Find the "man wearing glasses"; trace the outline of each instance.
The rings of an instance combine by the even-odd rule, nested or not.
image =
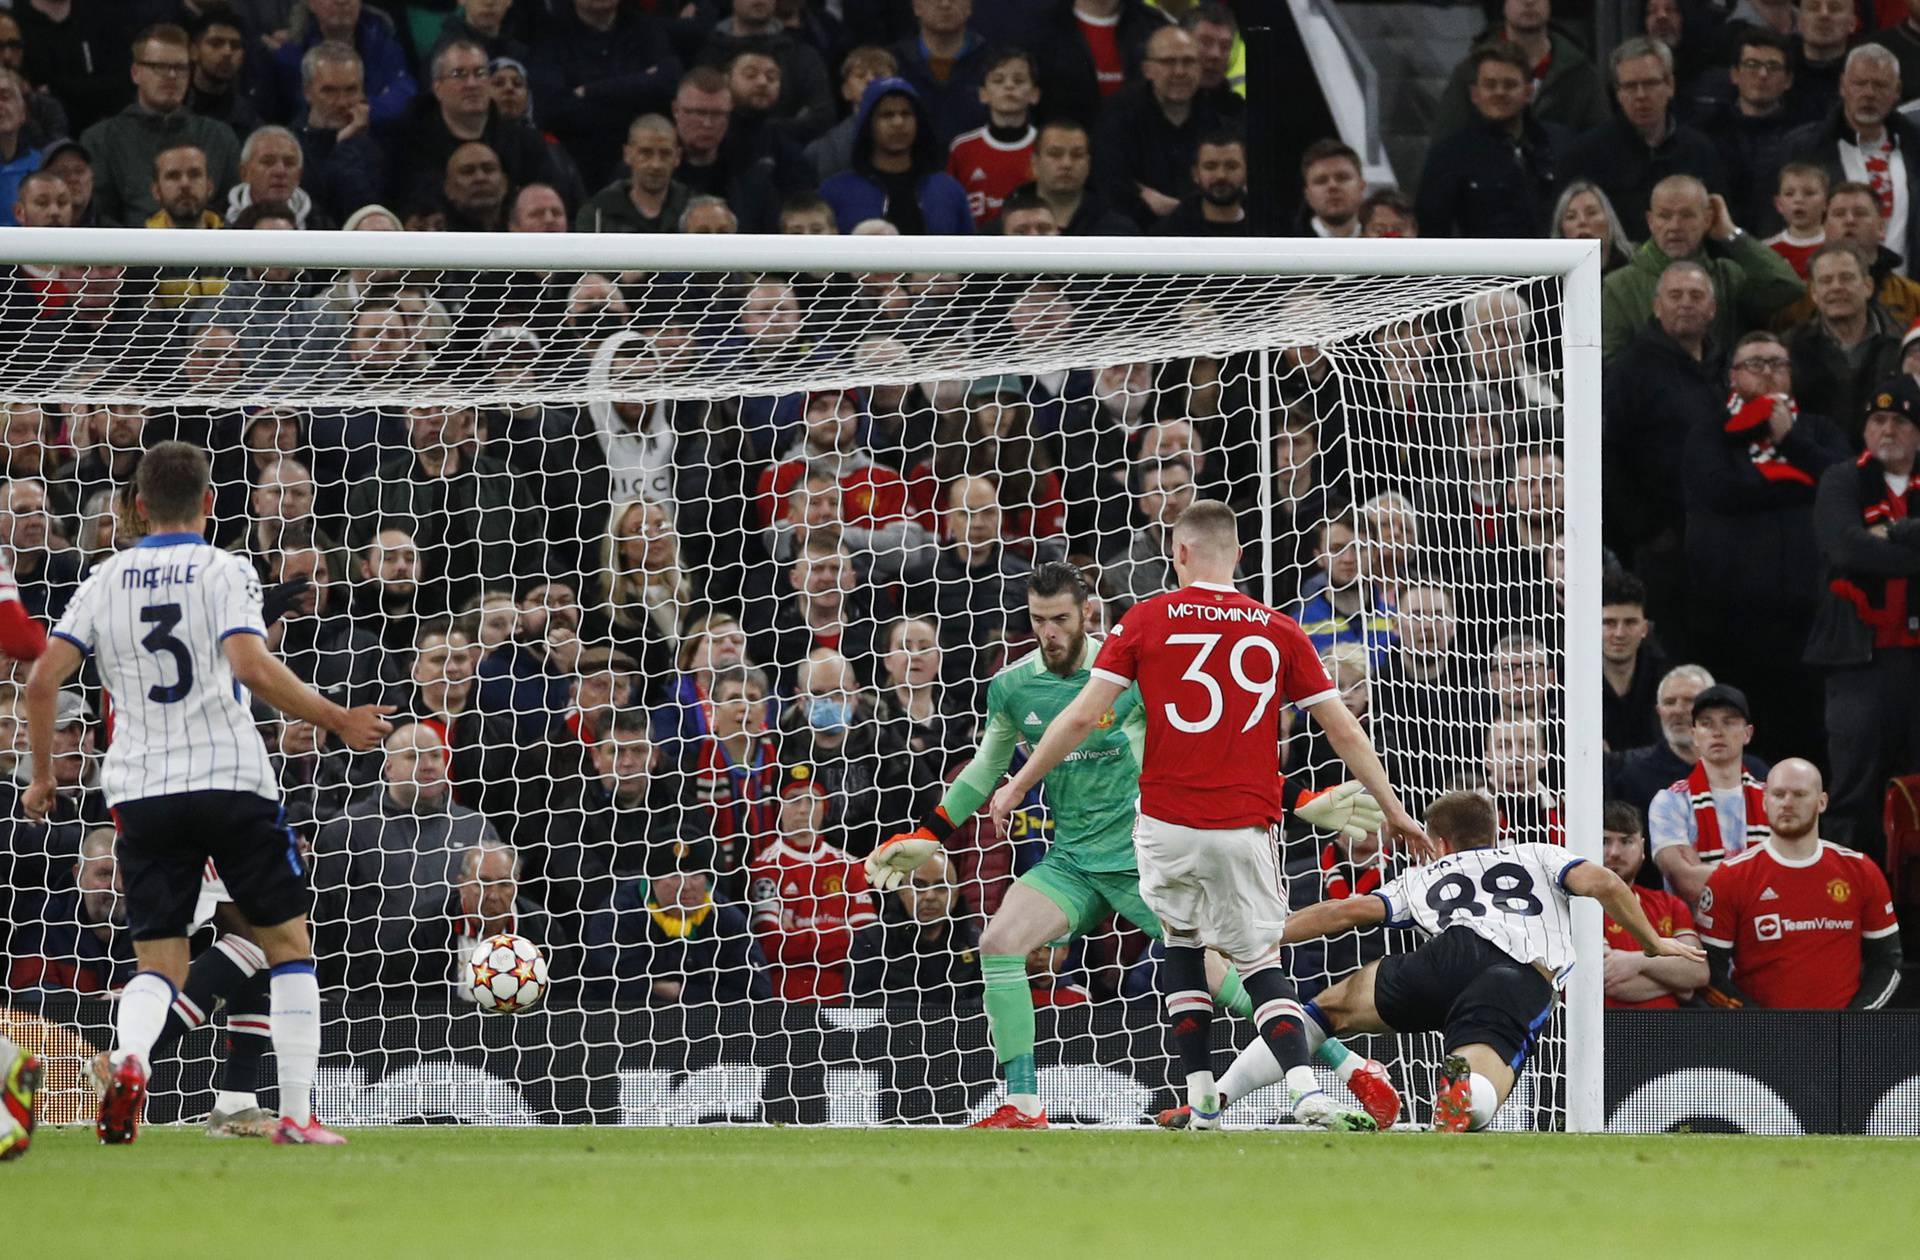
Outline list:
[[[1221,128],[1223,121],[1207,101],[1199,98],[1199,52],[1192,36],[1180,28],[1168,27],[1155,32],[1148,41],[1144,63],[1146,82],[1125,87],[1107,102],[1095,139],[1093,168],[1101,190],[1115,208],[1132,219],[1144,231],[1194,193],[1192,170],[1200,137]]]
[[[413,170],[404,198],[409,209],[435,203],[448,161],[463,144],[480,143],[492,149],[511,188],[537,182],[571,190],[575,185],[551,158],[542,136],[525,122],[503,116],[492,102],[489,58],[483,46],[470,40],[458,39],[441,46],[430,62],[431,89],[438,108],[420,112],[403,149]]]
[[[1727,169],[1727,199],[1736,221],[1762,236],[1771,236],[1783,222],[1773,207],[1783,136],[1799,121],[1786,104],[1786,95],[1793,83],[1792,47],[1787,38],[1771,30],[1748,25],[1741,30],[1728,74],[1736,93],[1732,99],[1719,101],[1695,118],[1695,126],[1714,142]]]
[[[146,27],[134,38],[132,76],[137,99],[119,114],[95,124],[83,134],[82,144],[93,157],[95,215],[102,226],[141,226],[161,209],[154,192],[154,161],[162,151],[189,144],[206,154],[208,172],[216,189],[228,187],[236,178],[240,144],[231,128],[221,122],[195,115],[186,108],[191,66],[190,42],[185,31],[177,25],[163,24]]]
[[[1775,758],[1821,749],[1822,693],[1819,673],[1800,664],[1821,591],[1813,582],[1782,577],[1820,572],[1812,515],[1816,486],[1825,468],[1850,457],[1851,445],[1831,419],[1811,412],[1796,397],[1793,363],[1785,344],[1771,332],[1753,332],[1740,339],[1731,355],[1725,413],[1717,422],[1697,425],[1687,436],[1684,461],[1688,609],[1701,661],[1718,677],[1737,678],[1755,700],[1755,725],[1766,738],[1765,754]]]
[[[1602,187],[1628,231],[1636,233],[1646,214],[1655,183],[1674,174],[1693,174],[1713,192],[1724,187],[1724,169],[1712,141],[1695,129],[1678,124],[1672,109],[1675,87],[1672,50],[1656,40],[1640,36],[1622,42],[1609,57],[1612,85],[1619,108],[1617,116],[1581,135],[1570,152],[1564,176],[1588,178]]]

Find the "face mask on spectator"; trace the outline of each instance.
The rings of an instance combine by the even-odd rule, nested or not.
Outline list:
[[[842,698],[816,696],[808,700],[808,719],[810,727],[816,731],[835,732],[846,730],[850,724],[851,704]]]

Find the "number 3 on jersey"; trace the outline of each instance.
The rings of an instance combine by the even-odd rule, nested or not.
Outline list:
[[[1252,730],[1273,700],[1279,686],[1282,666],[1279,647],[1264,637],[1250,636],[1237,639],[1229,655],[1227,665],[1231,681],[1239,688],[1257,698],[1257,703],[1240,729],[1242,733]],[[1177,729],[1190,734],[1211,731],[1220,721],[1226,707],[1221,683],[1204,669],[1221,639],[1219,633],[1171,634],[1164,641],[1170,645],[1195,645],[1199,649],[1180,680],[1198,684],[1206,691],[1207,707],[1198,718],[1189,718],[1171,701],[1163,705],[1167,720]],[[1250,653],[1263,654],[1267,659],[1266,677],[1261,680],[1250,679],[1245,672],[1245,659]]]
[[[141,641],[141,646],[156,655],[165,654],[172,657],[177,668],[178,680],[170,685],[155,684],[149,689],[148,698],[155,703],[168,704],[180,701],[189,694],[193,681],[193,661],[187,645],[171,633],[182,621],[183,614],[180,605],[171,603],[145,607],[140,610],[140,621],[151,624],[152,628]]]

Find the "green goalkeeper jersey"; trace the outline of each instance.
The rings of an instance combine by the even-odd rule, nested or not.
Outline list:
[[[1069,856],[1085,870],[1100,872],[1132,871],[1137,868],[1132,839],[1145,733],[1145,714],[1136,685],[1127,689],[1084,741],[1043,779],[1046,804],[1054,822],[1052,850]],[[1088,679],[1100,643],[1089,636],[1078,668],[1065,678],[1050,671],[1038,649],[1014,662],[991,678],[987,693],[985,733],[972,761],[951,784],[940,805],[956,826],[986,802],[1006,774],[1017,742],[1032,750],[1054,718],[1076,698]]]

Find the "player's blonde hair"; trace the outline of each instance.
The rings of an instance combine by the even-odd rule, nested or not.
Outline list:
[[[1235,512],[1226,503],[1215,500],[1196,500],[1182,513],[1174,527],[1174,536],[1204,550],[1230,554],[1237,552],[1239,545]]]

